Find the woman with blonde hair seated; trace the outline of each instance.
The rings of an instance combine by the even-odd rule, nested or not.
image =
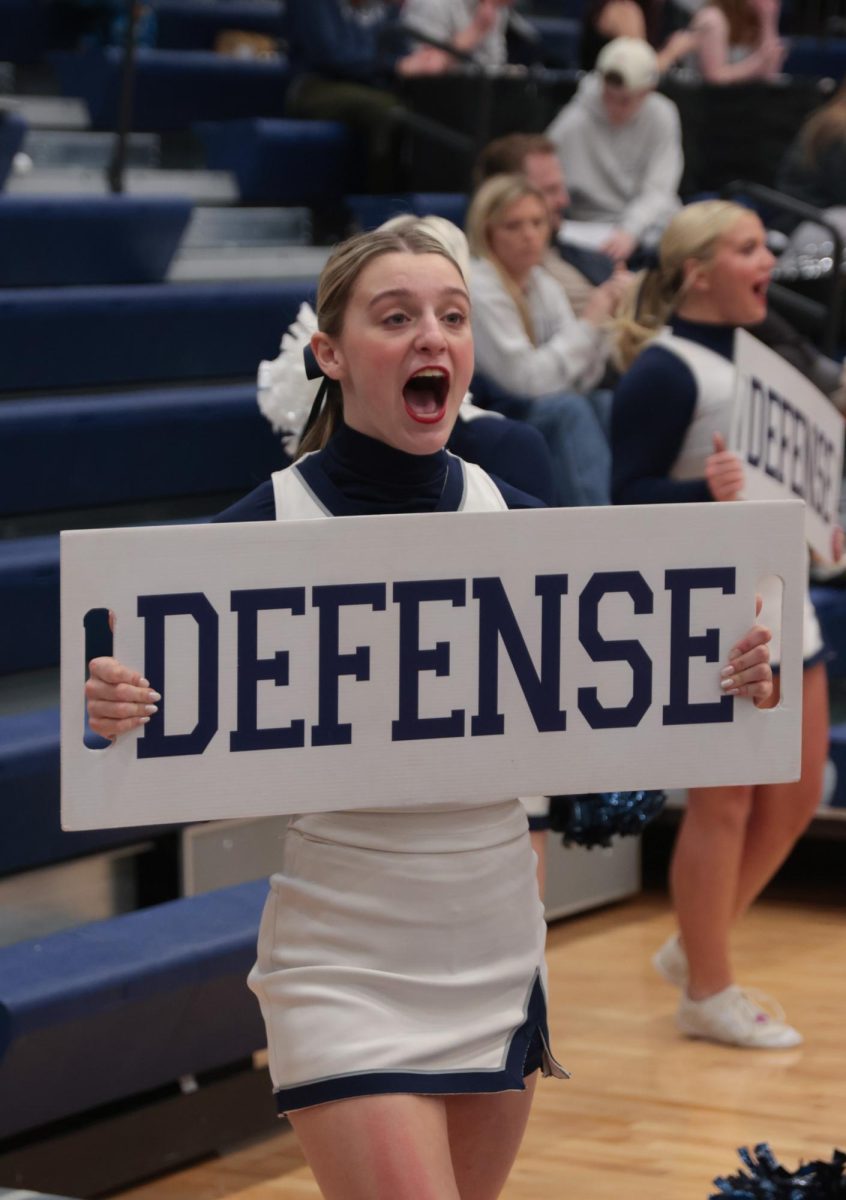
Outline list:
[[[628,278],[623,272],[595,289],[580,318],[576,318],[558,282],[541,266],[551,235],[548,207],[542,194],[521,175],[502,175],[486,180],[473,198],[466,222],[472,260],[470,276],[477,369],[497,389],[488,403],[506,415],[527,421],[543,432],[552,452],[556,470],[557,502],[570,505],[607,503],[610,459],[602,417],[607,417],[608,395],[588,397],[605,375],[610,345],[606,325]]]

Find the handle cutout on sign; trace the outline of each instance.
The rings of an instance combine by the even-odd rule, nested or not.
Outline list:
[[[756,619],[758,624],[763,625],[771,631],[772,637],[770,644],[770,660],[773,665],[775,674],[780,660],[783,622],[784,585],[780,576],[768,575],[758,580],[755,591],[762,601],[761,609]],[[764,707],[764,711],[779,708],[784,698],[781,689],[781,679],[777,681],[775,692],[777,699]]]
[[[108,608],[89,609],[83,619],[85,635],[84,640],[85,652],[83,681],[87,681],[89,674],[88,664],[93,658],[113,656],[113,639],[112,616]],[[112,745],[111,741],[95,733],[89,726],[86,706],[84,710],[83,727],[83,743],[87,748],[100,751],[107,749]]]

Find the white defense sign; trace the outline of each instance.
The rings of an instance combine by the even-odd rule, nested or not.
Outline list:
[[[750,334],[739,329],[735,341],[736,391],[730,445],[743,459],[746,479],[744,494],[748,499],[764,500],[798,497],[806,502],[806,537],[811,547],[826,561],[832,560],[832,534],[838,518],[843,462],[844,420],[832,403],[800,372]]]
[[[510,795],[781,781],[798,777],[800,760],[801,618],[805,567],[802,504],[787,502],[355,517],[321,520],[62,533],[62,820],[66,830],[457,800],[482,803]],[[142,672],[164,699],[149,724],[101,750],[83,745],[85,651],[83,621],[92,608],[116,613],[115,656]],[[721,694],[720,671],[734,642],[754,623],[756,581],[773,573],[783,579],[783,702],[770,712]]]

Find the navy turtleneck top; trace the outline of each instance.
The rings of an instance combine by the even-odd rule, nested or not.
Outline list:
[[[454,511],[460,506],[464,483],[460,461],[443,450],[431,455],[408,454],[341,424],[323,449],[298,461],[298,467],[309,486],[328,510],[335,516]],[[272,483],[267,481],[214,519],[229,522],[263,520],[274,520],[276,516]],[[543,507],[540,501],[495,478],[495,482],[509,508]]]
[[[697,403],[697,382],[688,365],[670,350],[660,345],[649,345],[619,381],[614,395],[611,426],[612,462],[612,502],[618,504],[673,503],[711,500],[711,494],[704,479],[674,480],[669,474],[678,456]],[[690,321],[676,316],[668,323],[673,334],[703,346],[732,361],[735,326]]]

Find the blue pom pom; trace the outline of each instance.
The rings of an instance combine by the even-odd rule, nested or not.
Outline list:
[[[708,1200],[846,1200],[846,1154],[836,1150],[830,1162],[816,1161],[802,1165],[792,1174],[778,1163],[769,1146],[763,1142],[755,1147],[754,1153],[743,1147],[738,1153],[748,1172],[741,1171],[735,1175],[714,1179],[714,1185],[720,1190]]]
[[[666,799],[665,792],[640,790],[550,797],[550,827],[563,834],[564,845],[575,844],[590,848],[596,846],[609,847],[613,836],[633,836],[641,834],[645,828],[663,809]]]

